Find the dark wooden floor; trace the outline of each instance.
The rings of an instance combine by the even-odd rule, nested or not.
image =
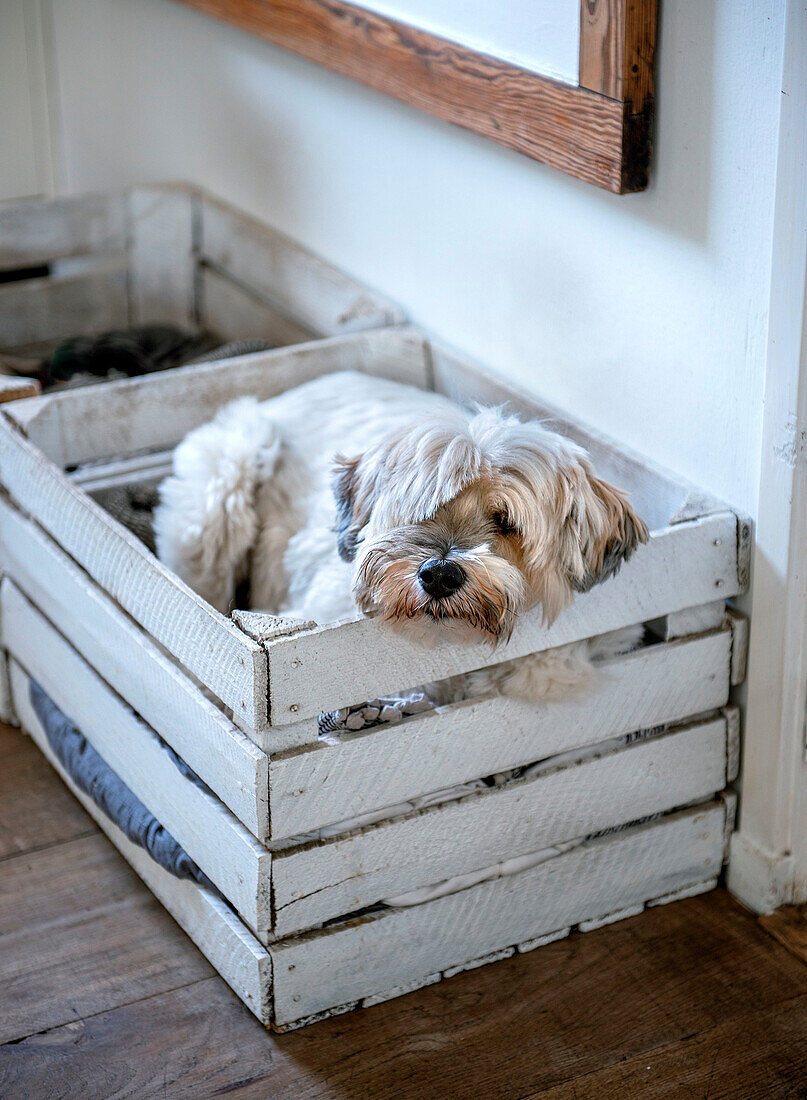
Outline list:
[[[807,1097],[807,967],[764,931],[753,917],[720,892],[652,910],[636,918],[477,970],[392,1002],[279,1037],[263,1030],[136,879],[22,735],[0,727],[0,1044],[0,1098],[202,1097],[228,1095],[278,1100],[450,1098],[585,1098],[631,1100],[635,1097]]]

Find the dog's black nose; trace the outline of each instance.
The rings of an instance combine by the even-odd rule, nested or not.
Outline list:
[[[438,599],[450,596],[462,586],[465,580],[465,572],[458,563],[438,558],[432,558],[423,563],[418,572],[419,581],[426,594],[433,598]]]

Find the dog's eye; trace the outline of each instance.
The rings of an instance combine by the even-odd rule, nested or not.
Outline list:
[[[506,511],[500,510],[493,513],[492,517],[494,525],[499,533],[503,535],[511,535],[517,533],[517,528]]]

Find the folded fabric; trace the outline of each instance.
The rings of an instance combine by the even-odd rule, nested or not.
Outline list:
[[[161,866],[177,878],[191,880],[221,896],[218,890],[179,844],[157,820],[36,682],[30,681],[29,692],[31,703],[41,723],[53,752],[72,780],[131,841],[143,849]],[[172,759],[179,760],[172,751]]]

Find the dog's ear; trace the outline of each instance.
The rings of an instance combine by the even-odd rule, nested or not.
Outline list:
[[[624,494],[606,482],[589,475],[585,491],[576,494],[566,525],[564,536],[568,545],[565,564],[570,584],[575,591],[585,592],[614,575],[640,544],[648,540],[648,527],[635,512]]]
[[[349,459],[337,454],[334,460],[332,484],[337,510],[337,547],[340,558],[351,563],[356,557],[358,539],[361,531],[368,519],[370,510],[365,500],[363,507],[359,499],[359,483],[358,472],[361,461],[361,456]]]

